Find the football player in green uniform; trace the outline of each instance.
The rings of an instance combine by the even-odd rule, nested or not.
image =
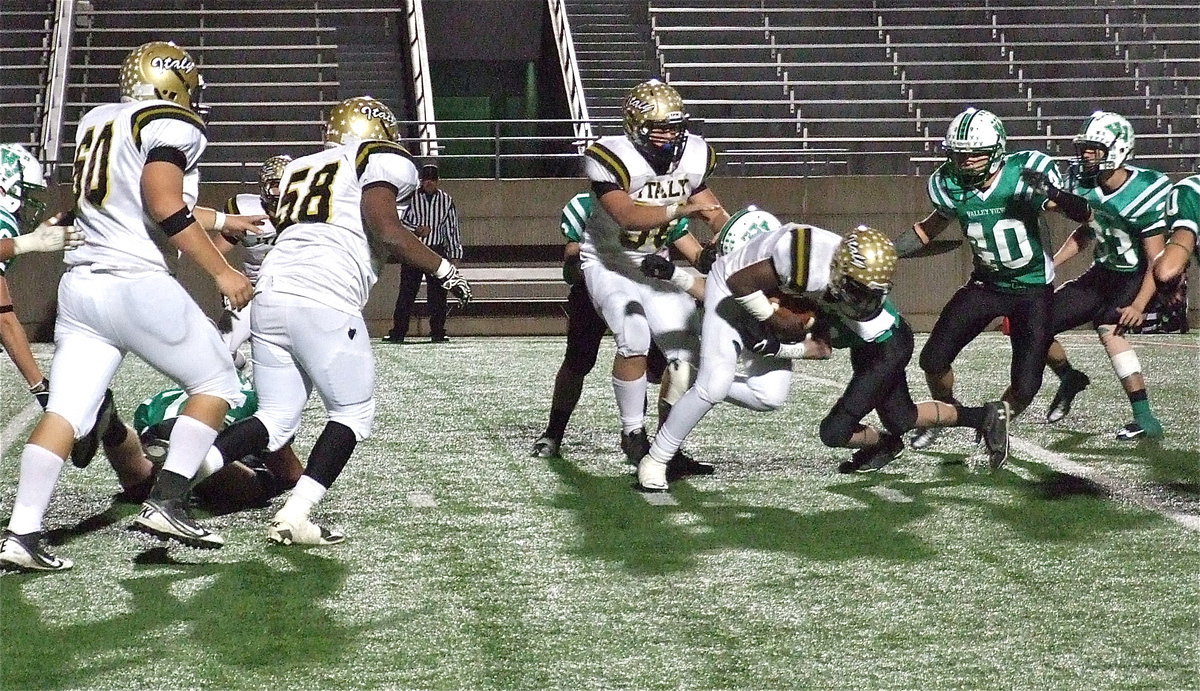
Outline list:
[[[1154,260],[1154,274],[1156,279],[1167,288],[1178,281],[1193,254],[1200,260],[1200,246],[1197,242],[1197,236],[1200,232],[1200,175],[1193,175],[1182,180],[1175,184],[1168,194],[1164,212],[1164,228],[1171,233],[1162,252]]]
[[[50,252],[77,247],[81,242],[82,235],[72,227],[55,225],[62,217],[57,217],[34,229],[47,207],[34,194],[46,189],[43,167],[35,158],[19,144],[2,144],[0,148],[0,343],[26,381],[30,393],[44,409],[49,397],[49,383],[34,359],[26,333],[15,313],[6,277],[9,260],[20,254],[31,252]]]
[[[1054,267],[1047,250],[1048,231],[1041,217],[1043,210],[1056,209],[1081,224],[1091,217],[1086,201],[1062,191],[1062,179],[1049,156],[1032,150],[1006,154],[1006,131],[1000,119],[989,111],[970,108],[952,119],[943,144],[948,160],[931,175],[927,189],[935,210],[896,239],[896,250],[901,257],[912,255],[957,220],[972,250],[975,268],[967,284],[959,289],[943,309],[918,359],[934,399],[955,404],[953,362],[962,349],[998,317],[1010,317],[1012,338],[1011,387],[1006,399],[1015,415],[1026,409],[1040,387],[1045,357],[1052,338],[1050,316]],[[1044,174],[1053,185],[1049,195],[1034,189],[1020,174],[1028,169]],[[941,431],[938,426],[919,430],[912,440],[913,448],[927,448]]]
[[[1134,148],[1134,132],[1128,120],[1116,113],[1096,112],[1087,120],[1074,140],[1077,153],[1070,180],[1073,193],[1086,199],[1093,212],[1093,221],[1076,229],[1053,257],[1056,268],[1075,255],[1091,240],[1096,240],[1094,264],[1081,276],[1060,286],[1054,295],[1052,307],[1052,333],[1056,334],[1091,322],[1131,403],[1134,421],[1115,433],[1118,441],[1162,436],[1162,426],[1151,410],[1139,358],[1122,332],[1143,323],[1145,310],[1157,288],[1148,262],[1163,250],[1165,224],[1162,214],[1171,183],[1164,173],[1127,164]],[[1062,381],[1047,413],[1048,422],[1060,421],[1070,410],[1074,397],[1090,384],[1088,376],[1072,367],[1062,346],[1056,341],[1052,342],[1046,363]]]

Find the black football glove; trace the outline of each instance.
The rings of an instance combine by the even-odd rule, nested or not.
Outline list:
[[[582,283],[584,279],[579,256],[575,256],[564,261],[563,268],[563,279],[566,284],[573,286]]]
[[[645,257],[642,261],[640,267],[643,274],[649,277],[664,280],[670,280],[676,269],[675,265],[669,260],[656,254],[652,254]]]
[[[781,342],[770,329],[762,329],[762,332],[757,341],[752,342],[750,345],[751,350],[762,355],[773,356],[778,355],[781,346]]]
[[[43,377],[42,381],[30,387],[29,391],[39,405],[45,410],[48,404],[50,392],[48,379]]]
[[[470,285],[455,266],[451,265],[450,271],[442,280],[442,287],[454,295],[458,301],[460,306],[464,306],[472,300],[472,293]]]
[[[718,250],[715,244],[704,246],[696,262],[695,267],[700,273],[707,275],[710,271],[718,256]]]
[[[1048,176],[1042,172],[1030,169],[1022,169],[1020,172],[1021,179],[1035,191],[1052,199],[1054,194],[1059,191],[1050,181]]]

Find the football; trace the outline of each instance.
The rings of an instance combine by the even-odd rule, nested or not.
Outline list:
[[[816,322],[819,311],[816,304],[812,300],[777,291],[767,296],[774,307],[776,316],[781,318],[774,328],[776,337],[785,342],[796,342],[802,340]]]

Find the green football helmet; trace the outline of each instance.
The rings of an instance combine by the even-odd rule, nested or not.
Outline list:
[[[13,143],[0,145],[0,209],[9,213],[16,217],[24,230],[32,229],[40,221],[46,210],[46,204],[32,195],[46,190],[44,170],[40,162],[21,145]]]
[[[1006,150],[1006,131],[1000,119],[990,111],[969,108],[952,119],[942,145],[947,157],[945,167],[951,180],[964,189],[978,188],[1001,167]],[[966,160],[984,154],[987,158],[984,166],[964,168]]]
[[[1128,120],[1119,114],[1111,112],[1097,111],[1090,116],[1073,140],[1076,151],[1076,157],[1072,164],[1072,174],[1083,186],[1094,187],[1101,172],[1119,169],[1132,156],[1134,147],[1134,131]],[[1104,156],[1088,160],[1083,154],[1089,150],[1098,150],[1103,152]]]

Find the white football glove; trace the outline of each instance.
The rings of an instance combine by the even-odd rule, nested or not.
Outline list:
[[[18,255],[33,252],[50,252],[75,249],[83,244],[83,233],[76,230],[74,226],[58,226],[53,224],[59,220],[60,216],[55,217],[43,223],[29,233],[19,236],[13,240],[14,250],[14,255]]]
[[[457,299],[460,306],[464,306],[470,302],[472,298],[472,291],[469,283],[452,264],[451,269],[446,275],[442,277],[442,287],[454,295]]]

